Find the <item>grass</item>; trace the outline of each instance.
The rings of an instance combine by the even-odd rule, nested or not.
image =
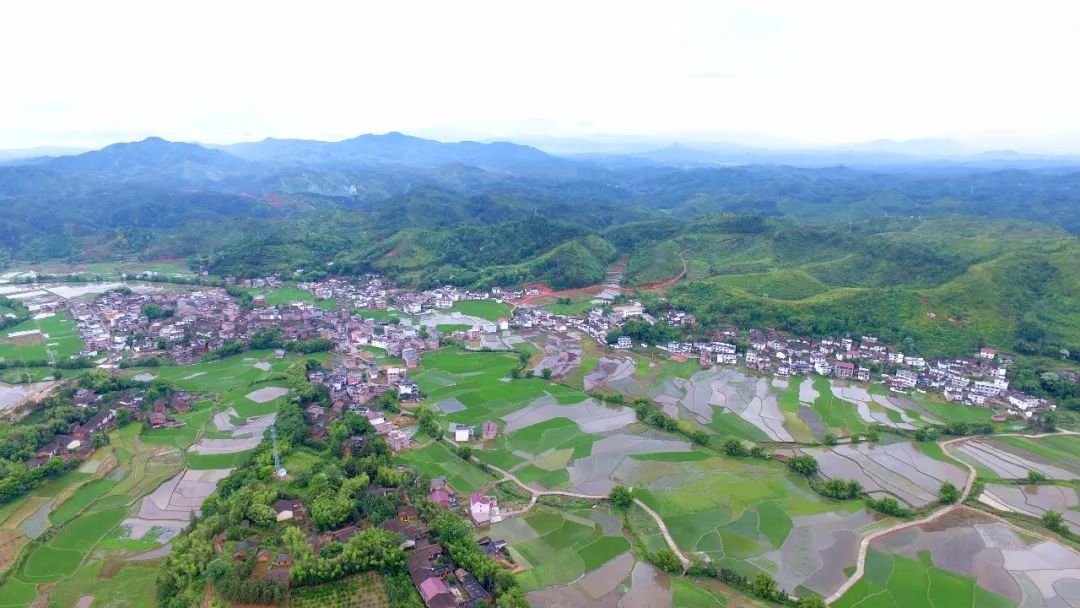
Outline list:
[[[85,349],[76,329],[76,324],[67,311],[37,320],[38,327],[44,336],[47,335],[46,344],[50,356],[54,361],[66,360]]]
[[[380,309],[354,308],[353,313],[360,316],[365,319],[371,319],[382,322],[388,322],[400,319],[403,315],[398,311],[390,309]]]
[[[465,324],[436,324],[436,330],[444,334],[451,334],[457,331],[467,331],[471,329],[473,325]]]
[[[509,304],[496,302],[491,300],[461,300],[456,302],[449,308],[447,312],[459,312],[464,315],[476,317],[492,321],[496,321],[500,318],[510,318],[511,308]]]
[[[431,477],[445,476],[452,487],[459,492],[471,492],[480,490],[484,486],[495,479],[473,464],[466,462],[453,453],[441,442],[433,442],[424,447],[403,452],[395,459],[400,463],[411,467]]]
[[[315,297],[311,292],[295,287],[281,287],[272,289],[262,288],[245,288],[242,290],[254,296],[261,295],[265,296],[267,306],[283,305],[295,302],[300,302],[315,303]]]
[[[867,555],[866,575],[831,606],[838,608],[935,608],[946,607],[999,608],[1015,606],[1009,599],[977,586],[975,578],[950,572],[918,560],[898,555],[892,555],[871,549]]]
[[[545,309],[554,314],[570,316],[570,315],[583,314],[598,306],[592,303],[588,299],[577,302],[572,302],[568,304],[556,303],[552,303],[544,305]]]

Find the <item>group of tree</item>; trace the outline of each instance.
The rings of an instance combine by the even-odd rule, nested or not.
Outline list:
[[[739,458],[748,457],[766,459],[771,457],[769,453],[763,448],[756,444],[752,444],[748,447],[746,442],[741,439],[734,437],[726,437],[721,444],[721,449],[727,456]]]
[[[687,420],[679,420],[670,416],[655,406],[649,399],[639,398],[633,401],[632,405],[638,420],[667,432],[682,434],[696,444],[705,446],[709,441],[712,435],[707,431],[697,427],[691,422]]]
[[[61,388],[54,394],[34,404],[29,416],[17,423],[0,425],[0,504],[6,503],[33,490],[45,481],[58,477],[78,466],[79,462],[76,458],[51,457],[39,466],[29,467],[26,462],[35,457],[39,449],[55,439],[59,435],[68,435],[72,426],[83,424],[100,411],[113,405],[125,391],[142,394],[145,402],[150,403],[171,393],[174,389],[166,383],[159,381],[144,384],[99,370],[90,370],[82,373],[73,384]],[[75,407],[73,396],[78,388],[93,390],[100,396],[100,400],[88,407]],[[109,440],[103,432],[93,435],[93,447],[99,447]],[[122,425],[130,419],[130,412],[122,408],[117,417]]]
[[[817,485],[816,490],[821,494],[827,497],[842,500],[849,500],[861,497],[864,492],[860,482],[856,480],[829,479]]]

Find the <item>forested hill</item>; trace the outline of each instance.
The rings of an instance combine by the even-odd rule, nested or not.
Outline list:
[[[1080,168],[1028,170],[910,164],[874,171],[842,167],[677,165],[670,159],[627,158],[620,162],[566,159],[513,143],[442,143],[393,133],[334,142],[274,140],[214,148],[153,138],[68,157],[27,159],[0,165],[0,261],[186,258],[194,267],[222,275],[308,277],[378,271],[413,285],[510,285],[540,279],[558,289],[597,284],[612,261],[628,256],[627,281],[643,285],[672,277],[686,262],[689,273],[670,297],[705,320],[769,324],[807,333],[874,331],[898,342],[910,339],[927,352],[959,352],[981,343],[1051,352],[1054,347],[1080,347],[1079,275]]]

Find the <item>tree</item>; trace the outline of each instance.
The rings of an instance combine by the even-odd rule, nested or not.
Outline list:
[[[815,475],[819,470],[819,466],[817,461],[813,456],[807,455],[802,455],[791,458],[788,462],[788,465],[791,470],[801,475],[809,477]]]
[[[551,369],[547,368],[543,368],[541,371],[541,375],[544,380],[546,380],[550,381],[552,377],[552,373]]]
[[[433,411],[428,407],[421,407],[417,413],[417,418],[419,430],[430,437],[437,439],[441,439],[442,435],[441,428]]]
[[[353,511],[353,503],[346,496],[336,495],[320,496],[312,501],[310,509],[312,519],[321,530],[331,530],[340,526],[344,521],[350,517]]]
[[[744,457],[748,454],[747,449],[742,440],[734,437],[727,437],[722,444],[722,449],[728,456],[737,457]]]
[[[1034,484],[1035,483],[1045,482],[1047,480],[1047,476],[1039,471],[1033,470],[1029,470],[1027,477],[1029,482]]]
[[[652,560],[655,565],[662,570],[669,573],[680,573],[683,569],[682,563],[676,554],[669,548],[665,548],[657,551],[654,555]]]
[[[798,608],[826,608],[826,604],[822,597],[815,595],[810,595],[799,600]]]
[[[867,441],[871,443],[878,443],[880,440],[880,435],[877,429],[872,428],[867,431],[866,437]]]
[[[633,502],[633,498],[631,490],[625,486],[621,485],[617,485],[610,491],[609,498],[616,507],[624,510],[630,507]]]
[[[1063,534],[1068,531],[1062,515],[1058,511],[1049,510],[1044,513],[1042,517],[1042,522],[1045,527],[1052,531]]]
[[[250,348],[257,350],[262,350],[280,348],[284,345],[281,329],[276,327],[268,327],[255,330],[252,335],[250,341]]]
[[[764,599],[773,599],[778,593],[778,586],[774,578],[766,572],[758,572],[751,581],[751,589],[754,594]]]
[[[952,482],[945,482],[941,484],[939,491],[939,499],[942,504],[951,504],[957,502],[960,497],[960,492]]]
[[[920,442],[929,441],[933,441],[937,439],[939,435],[939,433],[936,427],[928,426],[917,430],[915,434],[915,440]]]
[[[836,435],[830,432],[826,432],[823,439],[824,444],[828,446],[833,446],[837,445],[838,441]]]

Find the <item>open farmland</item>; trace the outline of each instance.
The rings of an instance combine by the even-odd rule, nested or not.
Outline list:
[[[1075,488],[1071,486],[1047,485],[1021,485],[987,484],[978,498],[980,502],[1000,511],[1018,513],[1039,519],[1048,511],[1055,511],[1061,514],[1067,526],[1075,533],[1080,532],[1080,499]]]
[[[1080,473],[1063,467],[1068,466],[1070,461],[1057,462],[1036,453],[999,440],[995,437],[961,442],[953,450],[957,456],[976,467],[981,477],[1009,479],[1025,479],[1031,471],[1040,473],[1051,479],[1060,480],[1073,480],[1080,479]]]
[[[865,576],[833,605],[842,608],[852,608],[856,606],[907,607],[970,606],[974,608],[1020,606],[1072,606],[1080,599],[1080,555],[1056,542],[1033,539],[988,516],[969,509],[962,509],[948,514],[933,523],[886,535],[871,543]]]
[[[496,302],[492,300],[459,300],[452,305],[448,310],[450,313],[457,312],[465,316],[474,317],[490,321],[496,321],[500,318],[510,318],[511,306],[505,303]]]
[[[431,477],[445,476],[453,488],[459,492],[473,492],[478,490],[495,479],[473,464],[465,461],[449,451],[445,444],[441,442],[432,442],[426,446],[405,452],[398,456],[398,461],[416,469]]]
[[[175,475],[181,465],[180,453],[175,448],[142,443],[138,435],[139,425],[130,425],[110,434],[112,444],[100,450],[79,469],[40,487],[22,503],[33,510],[11,509],[2,525],[32,529],[38,536],[50,526],[62,526],[57,534],[41,536],[44,541],[28,548],[24,559],[0,586],[0,607],[23,608],[30,605],[38,595],[37,586],[49,591],[52,605],[63,606],[72,605],[90,589],[102,606],[145,605],[152,602],[155,574],[160,558],[143,561],[126,561],[136,555],[160,548],[166,537],[155,531],[142,540],[131,540],[125,518],[131,510],[137,508],[141,497],[169,476]],[[108,563],[110,576],[98,577]]]
[[[921,508],[937,500],[941,483],[949,482],[958,487],[962,487],[967,479],[967,471],[958,466],[931,458],[910,442],[883,445],[862,444],[840,445],[829,448],[797,448],[798,452],[812,456],[818,461],[822,475],[827,478],[844,480],[853,479],[859,481],[867,492],[878,499],[883,495],[890,495],[915,508]]]
[[[246,292],[253,296],[264,296],[266,306],[285,305],[295,302],[315,303],[315,296],[309,291],[295,287],[277,287],[275,288],[241,288]]]
[[[494,536],[508,540],[512,557],[527,570],[521,577],[523,586],[530,591],[573,582],[585,574],[596,570],[630,549],[630,542],[621,535],[621,523],[618,516],[603,509],[560,511],[544,507],[536,507],[525,516],[494,524],[490,532]]]
[[[853,565],[860,535],[890,521],[867,511],[859,500],[841,503],[822,498],[811,490],[805,480],[792,474],[777,462],[713,457],[698,459],[665,459],[628,459],[616,473],[622,483],[635,488],[635,494],[662,517],[676,542],[685,551],[699,551],[708,555],[714,562],[750,575],[758,571],[769,572],[789,590],[803,585],[825,596],[845,581],[844,568]]]
[[[76,330],[76,324],[68,312],[64,311],[53,315],[37,319],[37,325],[45,342],[49,358],[54,361],[61,361],[66,360],[82,351],[84,346]]]

